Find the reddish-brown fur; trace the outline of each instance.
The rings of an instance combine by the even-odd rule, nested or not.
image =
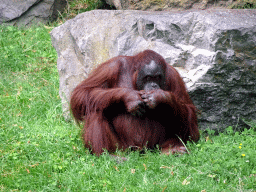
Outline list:
[[[97,67],[90,75],[90,76],[78,85],[74,90],[71,97],[71,109],[76,120],[85,122],[83,137],[85,146],[91,149],[93,153],[100,155],[105,149],[112,153],[117,149],[123,149],[134,147],[140,149],[144,147],[150,148],[154,148],[158,145],[163,153],[185,152],[185,149],[178,137],[185,143],[189,140],[196,141],[199,139],[199,132],[197,124],[196,109],[191,100],[186,90],[183,80],[175,69],[166,63],[162,56],[149,49],[134,56],[119,56],[111,59]],[[143,66],[151,61],[153,60],[160,65],[165,71],[165,80],[166,86],[164,90],[160,89],[148,92],[136,90],[136,79],[139,71]],[[153,95],[154,101],[146,101],[150,107],[149,111],[145,117],[138,117],[131,114],[138,109],[138,103],[143,101],[142,96],[147,98],[147,95]]]

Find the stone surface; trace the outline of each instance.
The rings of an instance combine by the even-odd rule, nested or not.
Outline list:
[[[202,9],[217,8],[240,8],[238,9],[244,8],[248,9],[250,8],[254,8],[256,4],[255,0],[201,0],[150,0],[106,0],[106,3],[114,7],[119,10],[136,10],[167,11],[176,9],[180,10],[195,9],[199,9],[204,10]]]
[[[58,11],[63,11],[63,10],[66,5],[66,0],[0,0],[0,24],[4,23],[14,25],[23,26],[27,26],[32,24],[43,23],[56,19],[58,14]]]
[[[256,10],[215,10],[172,12],[115,11],[108,11],[98,10],[81,14],[62,25],[54,29],[51,33],[53,45],[58,53],[58,59],[57,64],[60,77],[60,94],[63,104],[64,117],[69,118],[69,103],[70,95],[75,86],[87,76],[91,69],[110,58],[120,55],[133,55],[146,49],[152,49],[160,54],[172,65],[177,69],[185,81],[190,94],[195,104],[201,112],[199,116],[199,124],[202,129],[211,128],[221,130],[228,126],[241,127],[243,123],[242,119],[256,119]]]

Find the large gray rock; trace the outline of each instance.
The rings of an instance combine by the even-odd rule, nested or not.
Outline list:
[[[51,33],[53,44],[58,54],[57,64],[60,78],[60,94],[63,104],[64,117],[69,118],[69,103],[70,95],[75,86],[82,81],[95,66],[113,57],[120,55],[133,55],[146,49],[152,49],[160,54],[179,71],[185,82],[195,104],[202,113],[198,116],[201,129],[210,128],[222,130],[228,126],[234,126],[241,125],[241,119],[256,119],[256,10],[215,10],[184,12],[153,12],[131,11],[103,11],[98,10],[81,14],[62,25],[54,29]]]
[[[25,26],[40,23],[38,22],[45,23],[49,21],[49,20],[53,20],[57,18],[58,12],[62,12],[64,8],[67,4],[67,0],[25,0],[27,1],[21,0],[0,0],[0,24],[4,23],[21,26]]]

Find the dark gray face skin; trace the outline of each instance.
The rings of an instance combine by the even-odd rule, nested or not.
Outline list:
[[[160,65],[158,65],[153,59],[152,61],[144,66],[139,73],[138,76],[136,84],[137,85],[137,89],[140,90],[150,91],[156,89],[164,89],[164,87],[165,77],[164,72]]]

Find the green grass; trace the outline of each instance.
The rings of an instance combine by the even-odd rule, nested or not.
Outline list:
[[[209,129],[197,144],[189,143],[190,154],[168,156],[148,151],[144,155],[137,152],[120,153],[129,160],[119,164],[107,154],[97,157],[90,154],[83,146],[80,136],[80,129],[72,122],[65,122],[62,116],[61,103],[58,93],[58,73],[56,67],[57,55],[52,46],[48,27],[41,26],[37,28],[21,29],[13,27],[0,27],[0,147],[0,191],[139,191],[236,191],[256,191],[256,144],[256,124],[252,123],[253,128],[239,132],[233,132],[232,126],[228,128],[226,132],[216,136]]]
[[[89,11],[96,9],[100,9],[98,8],[104,9],[105,7],[109,9],[113,9],[114,8],[107,4],[106,3],[104,0],[67,0],[68,4],[68,5],[63,12],[64,13],[59,14],[59,18],[57,21],[57,23],[62,23],[62,22],[75,17],[76,15],[84,12]]]
[[[230,8],[235,9],[255,9],[256,7],[256,1],[254,0],[238,0],[234,2],[230,7]]]

